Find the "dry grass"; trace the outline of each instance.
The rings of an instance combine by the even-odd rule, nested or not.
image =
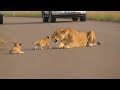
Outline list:
[[[41,11],[5,11],[3,12],[4,16],[18,17],[41,17]]]
[[[92,20],[105,21],[111,21],[116,22],[120,22],[120,11],[88,11],[87,15],[87,19]]]

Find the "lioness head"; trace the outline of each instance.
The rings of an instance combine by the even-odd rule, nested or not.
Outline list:
[[[50,40],[52,40],[56,43],[59,41],[63,40],[65,36],[64,31],[64,29],[62,28],[57,29],[53,34],[52,34],[50,38],[52,39]]]

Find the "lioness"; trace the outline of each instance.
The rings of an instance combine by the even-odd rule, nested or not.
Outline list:
[[[51,48],[50,46],[51,38],[48,36],[46,36],[46,37],[39,40],[35,42],[31,42],[33,43],[34,46],[35,44],[34,50],[36,50],[38,46],[39,46],[41,50],[44,50],[46,47]]]
[[[71,28],[61,28],[57,29],[51,36],[51,39],[54,40],[55,43],[57,43],[59,44],[55,47],[60,48],[70,48],[79,47],[88,46],[92,46],[97,44],[101,44],[99,43],[95,43],[96,41],[96,36],[94,32],[94,31],[85,32],[81,32],[75,29]]]
[[[14,42],[14,47],[8,52],[11,54],[18,54],[25,53],[21,50],[22,44],[20,42]]]

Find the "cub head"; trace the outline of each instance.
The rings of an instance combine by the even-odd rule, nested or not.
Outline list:
[[[14,46],[17,47],[21,46],[22,44],[19,42],[14,42]]]
[[[53,41],[52,40],[50,36],[46,36],[46,37],[49,41]]]

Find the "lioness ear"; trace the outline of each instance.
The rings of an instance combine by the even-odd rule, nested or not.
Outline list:
[[[62,28],[60,28],[56,30],[57,32],[60,31],[58,32],[65,30]]]
[[[60,32],[64,34],[66,32],[64,30]]]

